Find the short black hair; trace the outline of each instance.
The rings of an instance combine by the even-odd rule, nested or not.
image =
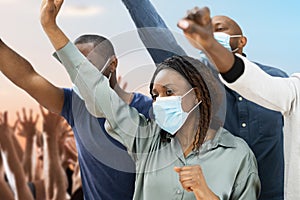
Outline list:
[[[104,59],[108,60],[110,57],[115,55],[114,47],[113,46],[110,40],[102,36],[91,34],[85,34],[80,36],[74,41],[75,45],[78,44],[92,43],[94,45],[95,51],[99,51],[97,52],[102,55]]]

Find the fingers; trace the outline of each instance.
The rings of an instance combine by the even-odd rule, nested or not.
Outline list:
[[[39,114],[37,114],[35,119],[34,122],[36,124],[39,118]]]
[[[178,173],[180,173],[181,169],[181,167],[174,167],[174,171]]]
[[[14,124],[12,128],[15,133],[16,128],[17,129],[19,122],[19,120],[17,119]]]
[[[59,11],[64,1],[65,0],[55,0],[55,4],[58,10]]]
[[[3,122],[4,124],[8,124],[8,119],[7,121],[8,116],[8,112],[6,110],[3,115]]]
[[[23,116],[24,121],[27,121],[27,117],[25,108],[24,107],[22,108]]]
[[[47,115],[46,112],[42,106],[40,105],[39,107],[43,117],[45,117]]]
[[[193,166],[175,167],[174,166],[174,170],[179,174],[179,180],[182,186],[185,190],[190,192],[194,190],[191,188],[199,187],[201,180],[203,177],[201,167],[198,165],[193,165]]]
[[[206,26],[210,21],[210,11],[207,7],[201,8],[196,7],[191,10],[190,9],[187,13],[186,19],[193,21],[197,24],[202,26]]]
[[[122,81],[122,76],[118,76],[118,77],[117,81],[120,87],[124,90],[126,90],[128,85],[128,82],[123,83],[122,87],[121,85]]]
[[[186,19],[183,19],[179,21],[177,25],[180,28],[186,33],[193,34],[200,34],[205,31],[205,30],[206,29],[201,26],[195,23],[194,21]]]

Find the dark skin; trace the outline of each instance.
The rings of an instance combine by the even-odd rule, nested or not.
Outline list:
[[[241,34],[241,30],[239,26],[231,19],[227,17],[223,16],[218,16],[211,18],[210,14],[210,10],[206,7],[200,9],[196,7],[188,12],[187,16],[178,22],[178,27],[182,29],[185,35],[191,44],[196,48],[200,50],[205,50],[205,52],[209,54],[209,56],[222,74],[229,71],[233,65],[234,61],[234,57],[232,53],[225,48],[214,39],[213,32],[219,31],[224,32],[231,35]],[[245,36],[238,38],[233,38],[230,40],[232,49],[237,47],[239,48],[237,52],[241,54],[244,46],[246,45],[247,41]]]
[[[230,35],[243,35],[242,31],[238,24],[233,20],[230,18],[226,16],[214,16],[212,19],[213,31],[216,32],[222,32],[226,33]],[[239,49],[235,52],[241,54],[243,53],[243,49],[245,46],[247,42],[247,38],[244,36],[236,38],[231,38],[230,41],[230,46],[234,49],[238,48]]]

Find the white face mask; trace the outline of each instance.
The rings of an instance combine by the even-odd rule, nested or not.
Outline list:
[[[242,37],[242,35],[229,35],[223,32],[214,32],[214,38],[223,46],[231,52],[236,52],[239,48],[234,49],[234,50],[231,49],[230,42],[230,38]]]
[[[185,122],[188,116],[202,101],[199,101],[188,113],[183,111],[181,103],[182,103],[182,98],[188,94],[189,92],[193,90],[193,87],[192,89],[182,96],[159,97],[155,99],[157,100],[153,103],[153,110],[155,117],[155,122],[164,130],[173,135],[180,129]]]

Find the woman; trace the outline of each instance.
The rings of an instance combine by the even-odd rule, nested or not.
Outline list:
[[[85,100],[90,112],[97,116],[105,116],[108,122],[106,126],[107,132],[126,146],[130,154],[136,163],[137,171],[134,199],[140,200],[167,199],[257,199],[260,190],[260,186],[255,157],[247,145],[242,139],[235,137],[221,127],[221,123],[218,116],[220,98],[214,98],[213,102],[211,96],[218,94],[218,90],[215,86],[217,81],[210,70],[199,61],[188,57],[182,57],[176,56],[168,59],[159,65],[153,76],[150,91],[154,101],[153,106],[154,120],[147,119],[133,108],[125,104],[109,86],[108,80],[102,75],[87,61],[79,54],[74,52],[78,50],[70,43],[57,52],[63,62],[66,66],[73,82],[77,85]],[[72,55],[72,59],[67,60],[68,54]],[[80,65],[71,63],[75,59]]]

